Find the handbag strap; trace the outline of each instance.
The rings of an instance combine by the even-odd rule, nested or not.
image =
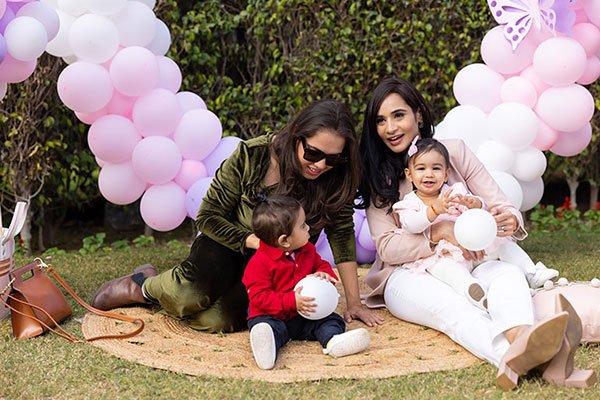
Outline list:
[[[74,291],[58,274],[52,267],[39,258],[35,259],[39,269],[46,269],[55,279],[71,296],[76,302],[89,311],[98,315],[123,321],[133,323],[139,326],[131,332],[123,334],[102,335],[89,338],[82,340],[65,331],[45,310],[38,306],[22,300],[18,299],[7,293],[7,296],[16,301],[39,310],[48,316],[56,326],[62,333],[58,332],[34,316],[27,315],[17,310],[0,297],[0,301],[11,310],[34,320],[52,332],[73,342],[89,342],[102,339],[125,339],[135,336],[143,331],[145,325],[142,319],[119,314],[112,312],[99,310],[88,304],[79,297]],[[0,294],[6,292],[12,281],[10,282]]]

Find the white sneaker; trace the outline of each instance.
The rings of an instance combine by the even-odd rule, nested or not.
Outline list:
[[[366,349],[370,343],[370,337],[367,330],[363,328],[353,330],[333,336],[327,344],[326,348],[323,349],[323,353],[331,356],[335,358],[341,357],[357,353]]]
[[[275,340],[272,328],[268,323],[262,322],[253,326],[250,332],[250,343],[254,358],[259,368],[267,370],[273,368],[276,360],[276,347]]]
[[[476,282],[473,282],[466,288],[465,295],[470,302],[474,305],[482,310],[487,312],[488,305],[486,292],[480,284]]]
[[[559,275],[559,271],[547,267],[543,263],[539,262],[535,265],[535,273],[525,273],[528,282],[531,288],[538,288],[543,287],[544,283],[549,280],[555,280]]]

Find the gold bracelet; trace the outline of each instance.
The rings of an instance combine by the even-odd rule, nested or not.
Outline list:
[[[433,205],[428,206],[431,208],[436,217],[440,215],[440,213],[436,211],[434,207],[433,206]]]

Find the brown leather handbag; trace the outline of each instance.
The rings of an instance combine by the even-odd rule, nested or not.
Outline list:
[[[59,324],[72,314],[72,309],[63,293],[50,277],[42,270],[46,269],[66,291],[81,305],[89,311],[99,315],[137,324],[138,326],[133,332],[119,335],[107,335],[90,338],[84,341],[92,341],[100,339],[119,338],[128,338],[136,335],[144,329],[144,324],[143,320],[96,309],[84,302],[56,272],[51,266],[46,264],[43,260],[36,258],[34,262],[15,270],[11,281],[0,294],[8,292],[6,301],[0,297],[0,302],[10,309],[14,337],[18,339],[25,339],[40,335],[47,331],[51,331],[60,336],[73,342],[83,342],[84,340],[78,338],[63,329]]]

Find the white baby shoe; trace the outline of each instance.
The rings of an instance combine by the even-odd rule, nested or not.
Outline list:
[[[551,281],[556,279],[559,275],[559,271],[547,267],[543,263],[539,262],[535,266],[535,272],[525,274],[530,287],[535,289],[543,287],[545,282],[549,280]]]
[[[252,327],[250,334],[250,342],[254,358],[259,368],[267,370],[273,368],[276,360],[276,347],[274,335],[271,327],[268,323],[262,322]]]
[[[357,353],[366,349],[370,343],[370,337],[368,331],[364,328],[361,328],[353,330],[341,334],[335,335],[331,338],[327,344],[326,348],[323,349],[323,353],[331,356],[335,358],[341,357]]]

